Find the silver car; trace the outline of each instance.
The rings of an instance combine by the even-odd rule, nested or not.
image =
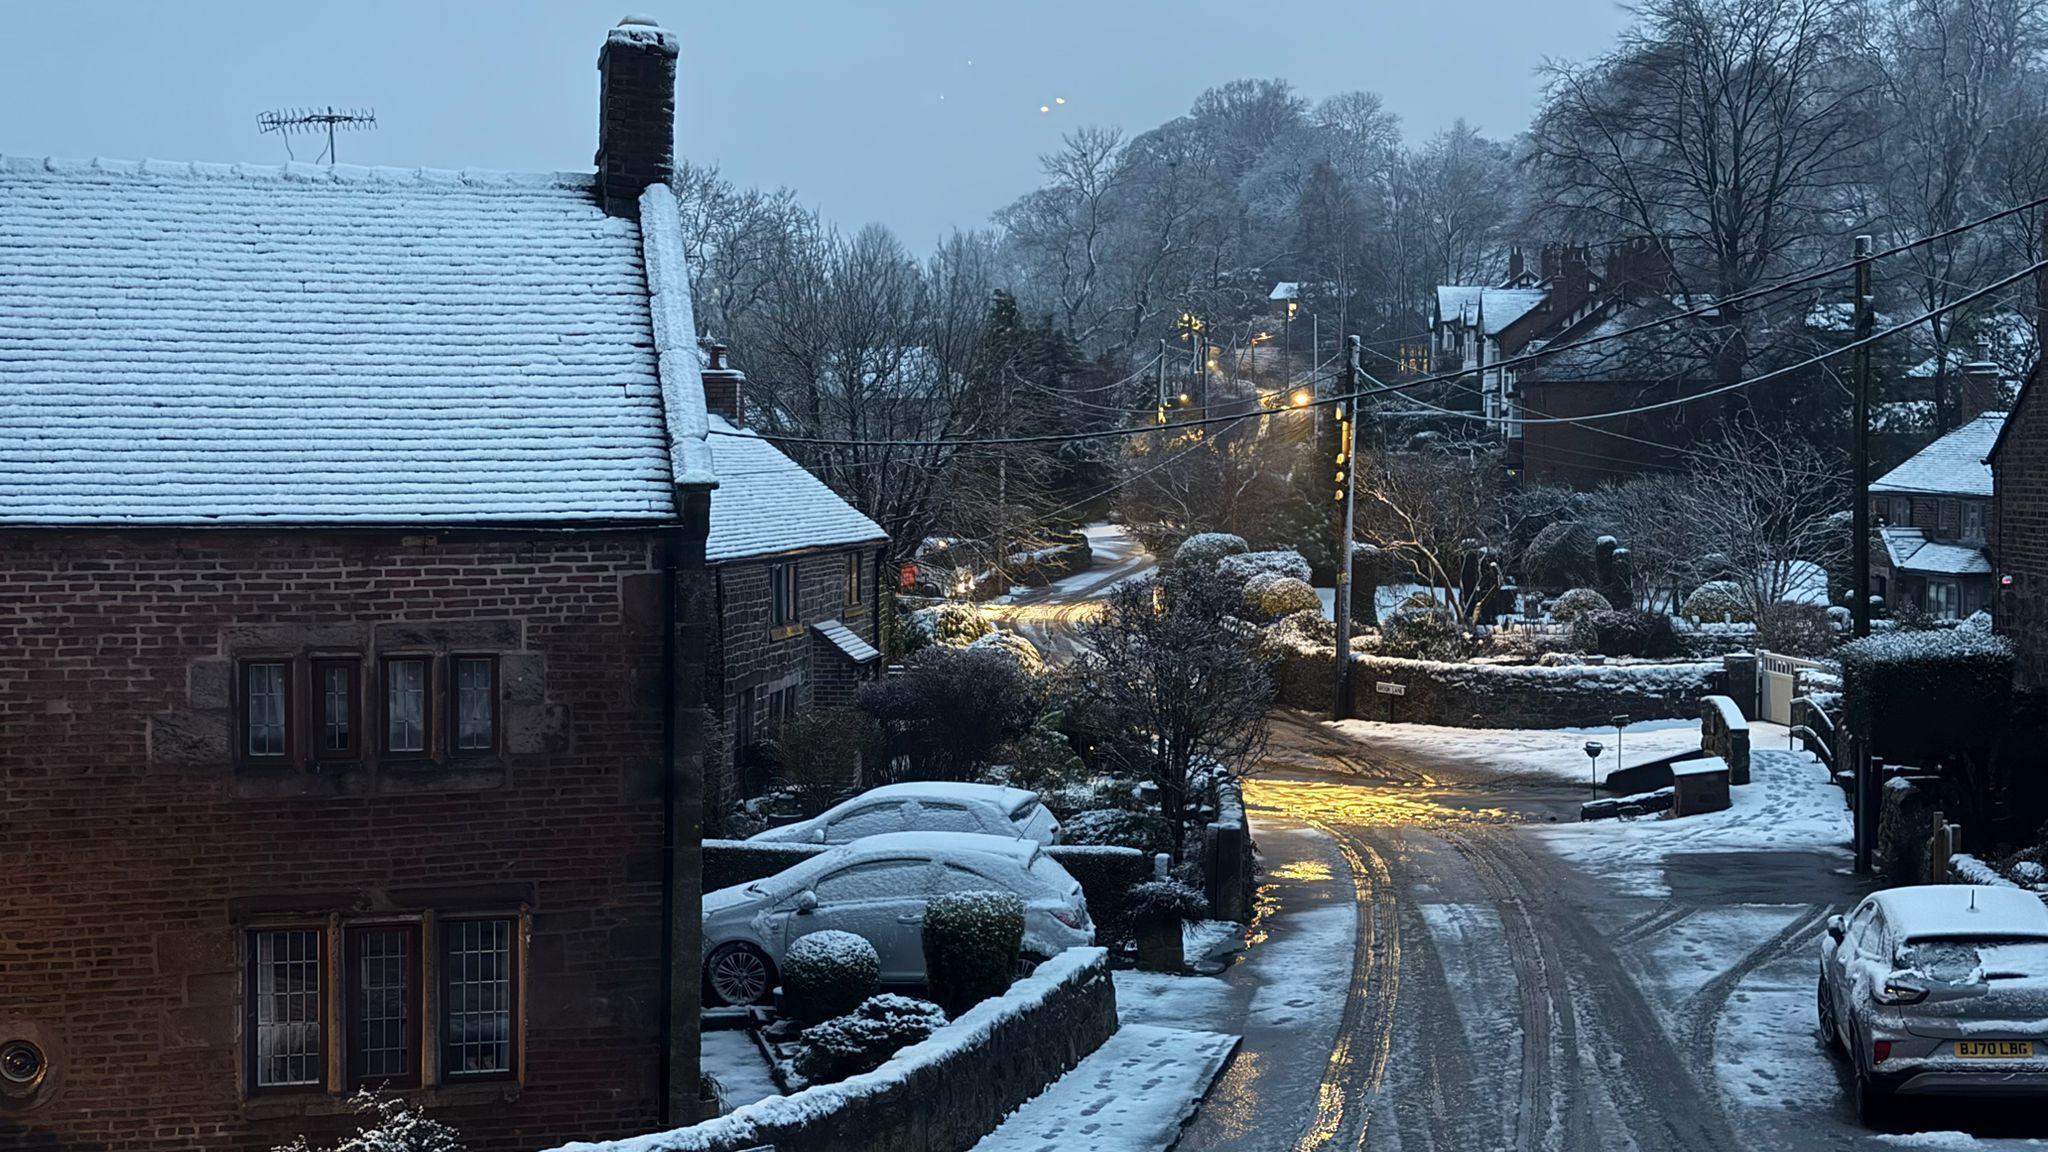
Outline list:
[[[1965,885],[1932,885],[1883,891],[1866,898],[1850,915],[1831,917],[1823,940],[1818,995],[1819,1030],[1832,1049],[1846,1052],[1853,1066],[1858,1115],[1867,1126],[1884,1127],[1899,1096],[2048,1095],[2048,908],[2036,895],[2020,889]]]
[[[1024,837],[1045,845],[1058,842],[1059,822],[1040,802],[1036,794],[1023,789],[978,783],[929,781],[884,785],[855,796],[812,818],[762,832],[750,838],[756,842],[840,844],[868,835],[908,831],[961,832]]]
[[[1046,958],[1069,947],[1093,944],[1094,929],[1079,883],[1033,840],[966,833],[907,832],[870,836],[817,855],[771,877],[707,894],[703,903],[704,993],[707,1004],[740,1005],[763,1001],[779,982],[779,967],[788,945],[803,936],[830,928],[851,932],[868,940],[879,955],[882,981],[894,984],[917,984],[925,979],[921,927],[927,902],[940,894],[991,890],[1015,893],[1025,904],[1024,958]]]

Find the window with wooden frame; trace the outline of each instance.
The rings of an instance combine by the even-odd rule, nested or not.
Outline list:
[[[293,742],[291,694],[292,686],[292,661],[284,658],[252,658],[241,661],[238,668],[238,715],[240,720],[238,746],[243,760],[258,763],[288,763],[292,754]]]
[[[498,748],[498,659],[491,655],[458,655],[450,657],[450,753],[459,756],[489,755]]]
[[[389,656],[382,661],[381,677],[383,752],[389,759],[428,758],[433,750],[432,659],[426,656]]]
[[[249,1082],[252,1091],[317,1088],[323,1086],[325,1069],[325,996],[324,931],[316,927],[265,928],[250,932],[246,992]]]
[[[315,760],[332,761],[354,760],[360,757],[362,740],[360,677],[360,661],[354,657],[316,657],[311,661],[310,690],[312,699],[308,713],[312,727],[312,752]]]
[[[441,941],[440,1026],[441,1077],[445,1081],[509,1078],[517,1075],[518,920],[510,918],[443,920],[437,926]]]
[[[864,557],[860,552],[848,554],[845,561],[845,591],[844,602],[849,608],[858,607],[863,603],[863,577]]]
[[[784,627],[796,622],[799,616],[797,566],[792,562],[771,565],[769,570],[771,601],[771,624],[777,627]]]
[[[348,1080],[354,1086],[412,1087],[420,1084],[421,1022],[419,926],[413,924],[385,924],[349,928],[346,935],[345,988]]]

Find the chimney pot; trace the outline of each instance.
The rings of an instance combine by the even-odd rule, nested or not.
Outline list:
[[[609,215],[637,219],[639,195],[649,186],[671,180],[674,163],[675,96],[678,43],[676,37],[647,17],[627,16],[608,34],[597,61],[601,77],[599,141],[595,160],[601,204]]]

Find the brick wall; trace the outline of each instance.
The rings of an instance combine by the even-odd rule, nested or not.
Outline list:
[[[2009,636],[2015,647],[2017,679],[2021,685],[2037,689],[2048,685],[2048,425],[2037,387],[2030,385],[2008,420],[1998,452],[1993,461],[1994,487],[1993,520],[1990,530],[1994,596],[1993,616],[1997,630]],[[2004,576],[2012,579],[2011,587],[1998,586]]]
[[[1722,400],[1709,400],[1619,419],[1586,424],[1524,424],[1521,467],[1528,483],[1560,483],[1586,490],[1636,474],[1667,474],[1684,470],[1693,460],[1684,450],[1710,439],[1726,405]],[[1523,379],[1518,385],[1526,415],[1533,418],[1579,415],[1693,396],[1711,386],[1711,381],[1676,383]]]
[[[460,1127],[474,1150],[522,1147],[647,1130],[658,1120],[662,847],[662,572],[651,537],[626,535],[519,541],[356,535],[0,533],[0,855],[10,870],[0,929],[0,1032],[34,1037],[52,1057],[51,1073],[34,1108],[0,1099],[0,1147],[264,1150],[301,1132],[328,1138],[353,1126],[334,1095],[244,1097],[241,925],[269,913],[312,916],[528,909],[524,1082],[421,1090],[428,1112]],[[364,763],[341,770],[237,770],[230,761],[232,659],[238,650],[304,644],[376,654],[380,648],[501,651],[502,754],[455,772]]]
[[[882,548],[867,544],[857,549],[831,550],[774,560],[728,562],[714,567],[720,625],[713,649],[708,692],[721,724],[707,754],[708,776],[707,820],[714,820],[722,806],[754,791],[736,764],[741,707],[750,700],[755,740],[768,738],[771,693],[793,682],[799,684],[799,708],[850,707],[857,682],[880,671],[873,664],[857,672],[807,625],[835,618],[878,649],[877,598]],[[770,566],[778,561],[797,564],[799,613],[797,626],[778,629],[771,624]],[[845,557],[856,551],[863,559],[863,583],[858,604],[846,603]]]

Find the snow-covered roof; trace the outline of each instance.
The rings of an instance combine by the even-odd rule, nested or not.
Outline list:
[[[880,658],[879,651],[840,621],[833,619],[815,623],[810,626],[832,644],[849,659],[858,664],[867,664]]]
[[[1466,285],[1440,285],[1436,287],[1438,321],[1442,323],[1457,322],[1474,325],[1483,318],[1486,335],[1496,335],[1543,303],[1550,293],[1546,288],[1500,288]]]
[[[674,197],[658,186],[642,199],[646,226],[602,212],[589,177],[292,165],[280,167],[0,158],[0,524],[215,525],[522,523],[671,520],[674,484],[713,484],[695,359],[670,353],[695,345]]]
[[[1886,526],[1878,529],[1890,564],[1894,569],[1940,575],[1989,575],[1992,569],[1982,549],[1963,545],[1929,542],[1920,528]]]
[[[1901,938],[2048,937],[2048,908],[2034,892],[2015,888],[1950,884],[1894,888],[1874,894],[1894,935]]]
[[[1875,493],[1918,493],[1989,498],[1993,493],[1991,467],[1986,460],[2005,422],[2005,413],[1986,413],[1941,437],[1869,486]]]
[[[711,455],[719,484],[711,503],[707,561],[716,563],[803,549],[876,542],[886,539],[886,532],[811,474],[757,434],[735,428],[719,416],[709,417]]]
[[[1284,301],[1297,299],[1300,294],[1301,283],[1290,281],[1276,282],[1269,295],[1269,301]]]

